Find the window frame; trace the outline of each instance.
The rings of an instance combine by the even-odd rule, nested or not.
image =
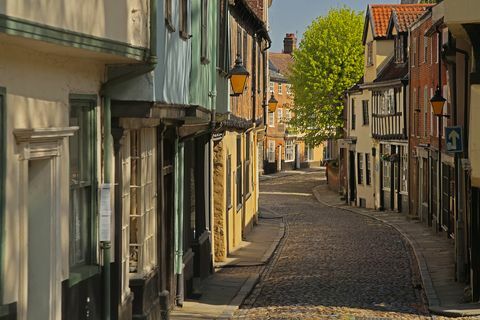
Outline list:
[[[365,126],[369,125],[369,107],[368,100],[362,100],[362,109],[363,121],[363,125]]]
[[[412,42],[412,48],[411,53],[412,51],[411,58],[411,66],[414,67],[416,66],[417,51],[417,41],[416,37],[413,37]]]
[[[165,24],[167,28],[170,32],[175,32],[175,27],[173,21],[173,0],[165,0],[164,3],[164,10],[165,20]]]
[[[423,55],[424,55],[423,59],[423,63],[428,63],[428,37],[424,35],[423,40]]]
[[[370,186],[371,184],[371,158],[369,153],[365,153],[365,167],[366,171],[365,178],[366,185]]]
[[[268,112],[268,123],[269,127],[275,127],[275,112]]]
[[[201,0],[201,26],[200,24],[201,30],[200,34],[201,36],[201,49],[200,51],[201,55],[200,59],[202,64],[209,64],[210,61],[208,41],[208,31],[209,23],[208,25],[209,15],[209,1],[207,0]]]
[[[283,108],[279,107],[277,109],[277,123],[280,124],[283,120]]]
[[[357,184],[362,185],[363,185],[363,153],[357,153]]]
[[[229,17],[228,0],[219,0],[219,17],[218,21],[219,33],[219,41],[218,45],[219,49],[218,53],[217,66],[220,72],[227,76],[230,68],[230,50],[229,46],[230,42],[229,21]]]
[[[240,133],[237,137],[236,144],[236,152],[237,150],[236,159],[236,205],[236,209],[238,213],[243,206],[243,182],[242,184],[243,178],[242,151],[242,136]]]
[[[268,140],[267,145],[267,161],[270,163],[274,163],[275,161],[275,150],[276,144],[274,140]]]
[[[131,264],[129,267],[129,273],[131,277],[142,277],[153,269],[158,265],[157,252],[157,219],[156,215],[158,195],[156,176],[158,176],[157,161],[156,155],[158,146],[156,144],[157,139],[156,128],[150,128],[142,127],[142,128],[130,130],[130,163],[131,167],[130,178],[130,191],[129,226],[132,231],[132,218],[140,220],[139,224],[141,229],[140,233],[141,239],[134,244],[130,236],[129,247],[130,258],[132,255],[131,247],[139,247],[138,252],[140,253],[137,262],[137,272],[131,272]],[[135,200],[140,204],[140,215],[136,214],[132,214],[131,209]],[[148,194],[152,195],[150,208],[144,208]],[[137,156],[133,154],[133,142],[136,139]],[[134,190],[139,190],[138,195],[132,196]],[[150,251],[151,256],[146,256],[147,251]],[[150,184],[150,192],[148,192],[147,185]],[[135,165],[133,160],[138,160]],[[152,228],[149,233],[148,227]],[[135,167],[137,172],[132,169]],[[135,181],[131,180],[135,177]],[[149,220],[153,219],[153,223]]]
[[[3,245],[5,238],[6,232],[4,232],[5,228],[5,200],[6,196],[5,192],[6,182],[6,151],[7,153],[6,144],[7,135],[6,124],[6,87],[0,87],[0,264],[4,262],[5,256],[5,250]],[[0,283],[4,283],[4,276],[2,272],[0,272]],[[0,296],[4,291],[4,286],[0,284]]]
[[[270,93],[274,93],[274,82],[272,81],[270,81],[269,85],[269,89]]]
[[[251,194],[250,176],[251,168],[251,134],[252,133],[248,132],[245,135],[245,185],[245,190],[246,198],[248,199]]]
[[[279,82],[277,85],[278,93],[278,95],[283,95],[283,90],[282,86],[283,87],[282,83]]]
[[[188,22],[188,0],[179,0],[179,32],[180,36],[183,40],[187,40],[190,39],[189,29]]]
[[[289,139],[285,141],[285,162],[293,162],[295,159],[295,150],[293,140]]]
[[[374,65],[373,58],[373,41],[371,41],[367,43],[367,58],[366,65],[368,66],[372,66]]]
[[[73,109],[86,113],[87,121],[89,126],[85,131],[78,122],[79,129],[73,136],[69,138],[69,187],[70,193],[69,200],[70,204],[69,211],[69,225],[72,225],[73,211],[72,213],[73,197],[72,193],[79,189],[90,187],[89,198],[90,203],[87,207],[89,210],[89,216],[86,223],[87,235],[85,253],[85,262],[78,262],[72,260],[72,254],[75,255],[75,252],[72,253],[72,238],[74,239],[75,235],[72,236],[72,227],[69,231],[69,271],[70,275],[69,280],[69,285],[72,286],[92,275],[91,270],[94,274],[98,272],[97,247],[98,237],[95,231],[98,223],[98,197],[97,156],[98,152],[97,147],[97,117],[96,113],[97,99],[96,95],[90,95],[70,94],[69,99],[69,123],[71,124]],[[72,157],[72,142],[75,136],[78,138],[81,133],[87,133],[88,150],[87,157],[91,163],[86,166],[90,170],[88,187],[86,181],[80,180],[78,184],[72,185],[72,173],[71,169]],[[84,161],[80,159],[80,155],[84,153],[79,139],[78,147],[79,161]],[[79,176],[83,175],[80,171]],[[79,165],[83,167],[84,163]]]
[[[355,101],[352,97],[351,102],[351,130],[355,130],[356,128],[356,122],[355,105]]]
[[[227,157],[226,168],[226,200],[227,210],[231,209],[233,205],[232,198],[232,155],[228,153]]]
[[[243,29],[243,39],[242,43],[243,47],[242,48],[243,52],[242,57],[243,55],[242,61],[243,59],[243,65],[247,68],[249,60],[249,55],[248,44],[249,42],[247,30]]]
[[[423,94],[423,126],[424,124],[423,133],[424,137],[427,137],[428,135],[428,112],[430,104],[429,101],[429,93],[428,86],[425,85],[424,87]]]

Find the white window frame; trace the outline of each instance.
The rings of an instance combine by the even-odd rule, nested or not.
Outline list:
[[[295,158],[295,150],[293,140],[286,140],[285,143],[285,162],[293,162]]]
[[[282,85],[283,87],[282,83],[278,83],[277,85],[278,89],[278,94],[280,95],[284,94],[283,93]]]
[[[267,157],[268,162],[270,163],[274,163],[275,161],[275,141],[273,140],[268,140]]]
[[[286,91],[288,95],[291,95],[292,93],[291,88],[291,84],[286,84]]]
[[[292,118],[292,114],[291,110],[287,108],[285,111],[285,121],[289,122]]]
[[[130,191],[130,201],[134,201],[134,197],[138,197],[136,211],[132,212],[132,206],[128,207],[130,220],[130,230],[132,227],[132,221],[139,219],[137,239],[136,243],[130,237],[130,274],[135,277],[142,277],[153,269],[157,263],[156,254],[156,204],[157,200],[156,179],[157,174],[156,157],[156,128],[144,128],[136,130],[138,152],[136,156],[130,154],[132,168],[133,166],[133,160],[138,160],[136,166],[137,170],[135,180],[134,177],[135,172],[131,172]],[[133,270],[134,265],[131,258],[138,254],[136,270]],[[135,247],[138,251],[132,251]],[[131,142],[135,138],[131,138]]]
[[[269,86],[270,93],[274,93],[274,82],[272,81],[270,81]]]
[[[306,151],[307,156],[305,160],[307,162],[315,161],[314,160],[314,149],[308,145],[305,146],[307,153]]]
[[[279,123],[283,121],[283,108],[277,108],[277,122]]]
[[[275,125],[275,112],[268,112],[268,123],[269,127],[274,127]]]
[[[130,243],[130,189],[131,169],[130,154],[131,150],[130,141],[130,131],[125,130],[124,133],[121,151],[122,173],[122,182],[126,182],[121,184],[122,196],[122,210],[121,233],[122,240],[121,247],[121,298],[122,302],[130,295],[129,277]]]

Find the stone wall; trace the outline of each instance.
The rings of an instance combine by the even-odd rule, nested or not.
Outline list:
[[[214,255],[215,261],[224,261],[227,255],[226,240],[226,228],[225,191],[226,190],[225,179],[226,163],[224,155],[224,145],[223,141],[214,144],[213,173],[214,203]]]

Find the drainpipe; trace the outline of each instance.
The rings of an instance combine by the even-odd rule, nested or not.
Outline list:
[[[257,54],[256,56],[257,48],[257,34],[256,32],[253,36],[252,55],[253,56],[252,63],[252,114],[252,124],[254,124],[256,119],[256,107],[257,75],[257,71],[256,73],[257,65],[256,61],[257,59]]]
[[[150,0],[150,34],[149,38],[150,46],[150,50],[148,60],[144,67],[138,66],[135,71],[108,80],[101,85],[100,93],[103,98],[104,134],[103,144],[104,152],[104,162],[103,183],[108,185],[112,184],[111,170],[112,166],[112,157],[113,147],[111,131],[111,100],[108,91],[114,86],[136,77],[150,72],[155,69],[157,61],[157,5],[156,0]],[[103,277],[104,295],[103,299],[104,305],[104,311],[103,320],[111,320],[111,274],[110,265],[111,257],[110,253],[111,247],[111,241],[103,241],[101,248],[103,252]]]
[[[267,50],[271,49],[272,41],[269,39],[267,39],[268,44],[267,47],[261,50],[263,55],[263,88],[263,97],[262,101],[263,115],[263,123],[265,135],[266,135],[267,129],[267,123],[266,123],[268,115],[267,113],[268,111],[267,96],[268,96],[267,92],[268,84],[267,85],[268,79],[267,74],[269,61],[268,60]],[[262,161],[264,162],[266,152],[264,146],[264,151],[262,157]],[[265,143],[262,144],[265,146]],[[262,167],[264,164],[264,163],[263,164],[262,162]]]
[[[177,196],[175,203],[175,216],[174,220],[175,230],[175,254],[174,267],[177,278],[177,287],[176,304],[179,306],[183,306],[184,294],[183,263],[183,204],[184,158],[184,142],[179,142],[178,137],[175,141],[175,186],[174,191]]]

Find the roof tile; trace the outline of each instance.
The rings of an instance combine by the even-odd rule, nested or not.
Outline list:
[[[433,4],[379,4],[377,5],[369,5],[369,11],[371,16],[373,20],[374,31],[375,37],[384,37],[387,35],[387,31],[390,18],[393,10],[398,14],[405,14],[425,11],[429,7]]]
[[[270,52],[269,55],[270,60],[274,66],[278,70],[275,70],[279,73],[287,76],[294,61],[293,58],[294,57],[290,54],[282,53],[274,53]]]

